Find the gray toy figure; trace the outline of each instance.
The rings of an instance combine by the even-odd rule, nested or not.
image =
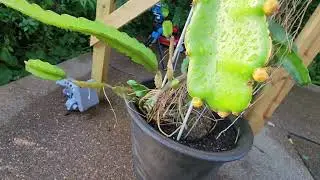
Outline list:
[[[96,90],[88,88],[81,88],[72,82],[72,79],[64,79],[56,82],[56,84],[61,86],[64,87],[63,92],[63,93],[67,98],[67,100],[65,104],[67,108],[68,111],[77,110],[81,112],[83,112],[92,107],[98,104],[99,104],[99,99]],[[87,81],[92,83],[92,80]]]

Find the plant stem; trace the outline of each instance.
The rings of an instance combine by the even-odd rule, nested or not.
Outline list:
[[[172,63],[175,64],[175,62],[179,53],[181,52],[179,51],[184,41],[184,39],[186,32],[188,26],[191,20],[193,13],[193,8],[194,10],[193,5],[190,11],[186,22],[183,30],[177,45],[172,58]],[[167,74],[164,78],[163,82],[162,87],[165,86],[166,83],[168,79]],[[175,71],[175,68],[174,69]]]
[[[190,103],[189,108],[185,117],[183,121],[183,125],[182,123],[181,128],[177,137],[177,141],[179,141],[182,135],[184,129],[186,125],[190,115],[193,109],[193,107],[192,103]]]
[[[100,89],[106,87],[110,89],[114,88],[110,85],[105,83],[93,82],[81,81],[73,80],[72,82],[78,86],[82,88],[87,88]]]
[[[172,88],[172,86],[171,82],[167,82],[163,88],[162,87],[161,92],[164,92]],[[181,82],[185,80],[187,78],[187,74],[183,74],[181,75],[176,78],[179,82],[181,85]]]
[[[181,35],[179,40],[175,51],[173,57],[173,63],[175,63],[175,60],[178,54],[179,52],[180,54],[179,50],[182,45],[184,41],[185,36],[187,28],[191,20],[193,13],[194,7],[192,6],[187,19]]]
[[[172,60],[174,48],[174,36],[171,36],[170,39],[169,53],[169,57],[167,65],[167,71],[166,76],[167,76],[169,81],[171,81],[174,77],[173,63]]]
[[[237,128],[237,134],[234,144],[237,144],[239,138],[240,132],[240,128],[241,127]]]

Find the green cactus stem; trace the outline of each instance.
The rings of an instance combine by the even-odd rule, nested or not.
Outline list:
[[[212,110],[224,112],[224,114],[241,112],[248,107],[252,98],[252,75],[257,68],[261,68],[266,65],[271,54],[272,44],[269,34],[267,20],[261,9],[266,1],[262,0],[197,0],[194,4],[194,13],[186,35],[186,48],[190,61],[188,71],[187,85],[189,93],[192,97],[196,97],[202,99],[209,105]],[[249,11],[251,7],[254,13],[244,13]],[[236,10],[238,15],[234,16]]]

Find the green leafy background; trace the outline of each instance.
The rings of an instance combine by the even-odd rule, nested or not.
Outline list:
[[[53,65],[92,50],[89,46],[89,37],[78,33],[67,31],[40,23],[13,10],[5,7],[4,5],[0,5],[0,85],[16,80],[28,74],[24,69],[24,61],[30,59],[41,59],[46,60]],[[29,2],[34,2],[46,9],[50,9],[58,13],[66,13],[77,17],[81,16],[93,20],[95,15],[96,0],[29,0]],[[153,17],[152,12],[148,11],[120,29],[126,32],[130,35],[143,40],[148,37],[152,30],[152,21]],[[161,0],[168,5],[169,13],[168,19],[172,20],[173,24],[178,26],[182,30],[190,8],[191,0],[176,0],[174,5],[171,0]],[[320,54],[309,69],[314,84],[320,85]],[[304,23],[306,22],[319,3],[319,0],[314,0],[309,9],[305,18]],[[115,0],[118,7],[128,0]]]
[[[16,80],[28,74],[24,69],[23,61],[30,59],[44,59],[53,65],[86,52],[90,51],[89,42],[89,37],[78,33],[67,31],[50,26],[45,25],[26,16],[25,16],[18,12],[8,8],[1,4],[0,9],[0,86],[11,81]],[[79,17],[84,16],[90,19],[94,19],[95,15],[96,0],[31,0],[28,2],[34,2],[46,9],[50,9],[59,13],[67,13]]]
[[[313,84],[318,85],[320,86],[320,54],[318,54],[318,55],[315,59],[313,63],[310,65],[309,70],[312,81]]]

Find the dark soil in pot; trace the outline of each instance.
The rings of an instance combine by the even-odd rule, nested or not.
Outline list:
[[[188,128],[184,131],[179,143],[200,150],[211,152],[216,152],[227,151],[232,149],[236,147],[239,129],[238,129],[233,126],[230,128],[218,138],[217,137],[219,133],[227,128],[232,122],[228,119],[218,121],[214,121],[203,118],[200,118],[199,120],[189,133],[188,129],[194,124],[191,122]],[[181,124],[172,124],[172,122],[177,122],[176,118],[182,119],[180,115],[172,117],[173,116],[166,117],[160,116],[167,120],[161,122],[161,129],[160,131],[155,119],[149,120],[149,124],[156,130],[161,134],[161,130],[167,134],[172,134]],[[211,111],[207,108],[196,108],[195,111],[197,110],[202,112],[203,116],[210,117],[213,119],[222,119],[216,112]],[[187,92],[180,93],[183,91],[176,90],[174,94],[187,94],[182,99],[186,99],[183,105],[187,104],[189,100]],[[150,80],[143,83],[150,88],[154,88],[153,80]],[[173,134],[175,135],[168,137],[176,141],[178,133]],[[172,106],[172,98],[168,98],[169,103],[164,106]],[[145,115],[136,105],[136,109],[140,114],[145,116]],[[197,114],[193,112],[189,119],[189,123],[192,120],[191,116]],[[163,103],[160,96],[158,104]],[[177,111],[177,106],[173,110]],[[184,87],[186,90],[186,85]],[[199,117],[194,117],[197,119]],[[166,112],[168,112],[169,108]],[[188,134],[188,136],[185,135]]]
[[[188,138],[180,140],[179,143],[196,149],[210,152],[218,152],[227,151],[235,148],[236,147],[237,139],[237,132],[236,128],[233,127],[224,133],[217,139],[218,134],[225,129],[231,124],[231,120],[226,120],[222,121],[218,121],[214,131],[211,132],[207,134],[203,137],[195,139]],[[169,133],[175,130],[176,126],[170,125],[162,127],[162,130]],[[153,122],[149,124],[156,130],[160,133],[161,133],[158,128],[156,124]],[[169,138],[173,139],[171,140],[176,140],[176,135]]]
[[[208,133],[200,139],[185,140],[180,142],[174,141],[175,137],[171,138],[167,138],[157,130],[155,124],[148,124],[141,114],[134,103],[128,103],[127,107],[132,120],[132,149],[134,169],[137,179],[150,180],[173,180],[214,179],[215,176],[219,168],[226,162],[238,160],[245,156],[251,148],[253,143],[253,133],[247,121],[243,119],[239,119],[233,126],[216,141],[217,134],[230,124],[230,121],[224,120],[219,122],[212,133]],[[169,126],[167,130],[171,130]]]

